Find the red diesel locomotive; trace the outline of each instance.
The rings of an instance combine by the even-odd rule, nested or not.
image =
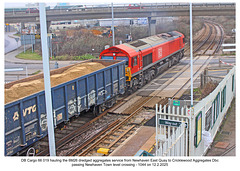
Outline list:
[[[132,89],[134,90],[141,87],[149,81],[155,76],[157,75],[178,62],[184,55],[184,47],[185,45],[184,36],[181,32],[173,31],[172,32],[164,33],[148,37],[127,43],[119,45],[113,46],[101,52],[100,59],[122,60],[126,60],[126,65],[125,70],[127,86],[128,89]]]

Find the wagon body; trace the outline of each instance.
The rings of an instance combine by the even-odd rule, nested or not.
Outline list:
[[[103,104],[120,94],[124,94],[125,82],[125,61],[99,60],[95,60],[89,60],[86,62],[98,62],[106,66],[106,67],[66,82],[60,84],[51,88],[54,126],[56,126],[61,123],[67,121],[72,117],[76,115],[80,115],[82,112]],[[5,105],[5,156],[13,155],[31,145],[47,135],[47,119],[45,97],[45,90],[38,92],[6,104]],[[13,85],[23,81],[34,80],[34,79],[44,77],[40,74],[23,80],[16,81]],[[51,74],[61,72],[69,68],[68,66],[51,71]]]

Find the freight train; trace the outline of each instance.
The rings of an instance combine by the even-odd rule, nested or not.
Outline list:
[[[88,60],[80,63],[57,69],[51,71],[51,91],[52,99],[53,119],[55,127],[62,123],[66,122],[72,117],[81,115],[84,112],[90,110],[96,113],[99,108],[110,108],[116,101],[116,97],[125,92],[125,62],[117,60],[113,61],[109,60],[103,60],[96,59],[92,60]],[[43,74],[40,74],[6,84],[5,85],[5,156],[19,155],[30,146],[47,135],[47,120]]]
[[[121,60],[126,61],[125,65],[126,83],[128,90],[135,90],[141,87],[145,84],[151,80],[157,75],[178,62],[183,58],[184,54],[185,38],[183,34],[176,31],[171,31],[173,32],[164,33],[137,40],[132,42],[122,44],[111,47],[101,52],[100,59]]]
[[[165,33],[111,47],[103,51],[100,55],[100,59],[86,61],[80,66],[76,64],[51,71],[51,88],[54,126],[56,126],[67,121],[74,116],[79,116],[83,112],[91,110],[96,114],[101,112],[104,108],[110,108],[116,101],[117,96],[126,92],[126,90],[134,90],[141,87],[158,74],[175,64],[183,57],[184,44],[184,35],[174,30],[173,32]],[[43,74],[39,74],[34,76],[6,84],[5,85],[5,156],[18,155],[20,151],[26,150],[32,145],[47,135],[46,109],[45,98],[45,91],[42,87]]]

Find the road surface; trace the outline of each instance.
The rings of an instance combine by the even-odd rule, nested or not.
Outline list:
[[[5,44],[4,48],[5,50],[5,54],[11,51],[16,49],[21,46],[21,44],[20,39],[17,44],[16,40],[12,37],[16,37],[14,36],[13,35],[17,32],[5,32]]]

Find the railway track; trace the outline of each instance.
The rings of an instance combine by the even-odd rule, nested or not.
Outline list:
[[[236,145],[235,144],[233,145],[224,151],[221,155],[222,156],[227,156],[227,154],[233,151],[234,149],[235,151]]]
[[[159,93],[153,93],[149,96],[139,96],[137,100],[130,105],[126,105],[130,100],[137,96],[138,92],[136,92],[125,100],[124,99],[115,106],[115,108],[106,111],[96,118],[88,118],[80,117],[76,120],[67,124],[63,128],[56,131],[56,148],[58,156],[86,156],[99,155],[96,150],[103,148],[108,150],[106,155],[110,155],[113,151],[139,128],[147,120],[143,111],[151,106],[155,106],[156,103],[164,105],[168,103],[168,98],[177,98],[181,95],[175,96],[181,92],[184,92],[189,83],[189,80],[185,82],[171,97],[163,97],[159,96]],[[206,22],[204,29],[195,40],[194,42],[199,42],[194,45],[194,53],[204,52],[201,54],[206,54],[210,49],[212,53],[211,55],[215,54],[219,50],[223,37],[223,30],[217,23],[213,24]],[[161,91],[168,86],[174,83],[174,81],[189,69],[189,66],[181,66],[179,72],[174,79],[170,79],[162,88]],[[40,151],[37,155],[40,156],[44,156],[48,155],[48,143],[46,142],[47,138],[45,141],[38,142],[41,147],[42,145],[44,150]],[[207,64],[210,59],[210,55],[202,65],[203,66]],[[196,56],[195,61],[201,59],[200,56]],[[152,116],[156,114],[153,109],[152,112]],[[151,117],[151,114],[148,114],[148,121]],[[201,67],[196,72],[196,73],[200,71]],[[186,57],[181,60],[187,60]],[[170,70],[174,70],[173,66]],[[163,74],[158,78],[162,78]]]
[[[115,122],[111,125],[111,130],[110,130],[103,135],[98,135],[97,139],[93,141],[90,141],[86,144],[84,144],[84,149],[82,146],[67,154],[70,156],[87,156],[98,155],[97,150],[101,148],[107,149],[110,151],[106,152],[109,154],[115,150],[119,145],[122,142],[132,134],[134,133],[144,120],[143,113],[141,113],[142,109],[143,109],[145,104],[149,103],[154,97],[149,97],[147,98],[141,98],[140,100],[142,105],[140,106],[133,106],[132,110],[133,112],[127,115],[125,114],[119,116],[124,116],[122,118]],[[120,115],[113,114],[114,116],[118,116]],[[155,114],[154,111],[152,116]]]
[[[205,20],[203,29],[199,31],[199,33],[194,37],[193,44],[193,51],[194,55],[213,55],[217,52],[218,52],[220,48],[223,41],[224,32],[222,27],[219,24],[208,21],[206,21]],[[184,53],[186,54],[190,54],[190,46],[188,45],[185,49]]]
[[[119,119],[116,117],[107,116],[108,112],[107,110],[97,117],[93,118],[93,116],[91,113],[88,113],[88,116],[92,116],[88,118],[84,117],[80,117],[67,125],[65,125],[62,129],[55,131],[56,148],[58,152],[59,155],[61,155],[65,152],[61,152],[68,148],[71,149],[75,145],[73,144],[69,145],[69,143],[77,137],[82,136],[80,135],[85,134],[87,135],[82,138],[85,139],[92,138],[92,137],[89,132],[92,132],[92,128],[94,127],[101,131],[105,129],[105,126],[108,126],[110,121],[111,122]],[[36,155],[39,156],[45,156],[49,155],[48,146],[48,138],[47,136],[44,140],[39,142],[39,145],[46,145],[46,147],[42,148],[43,150]],[[85,141],[83,139],[81,143]],[[64,147],[68,145],[69,147]]]

